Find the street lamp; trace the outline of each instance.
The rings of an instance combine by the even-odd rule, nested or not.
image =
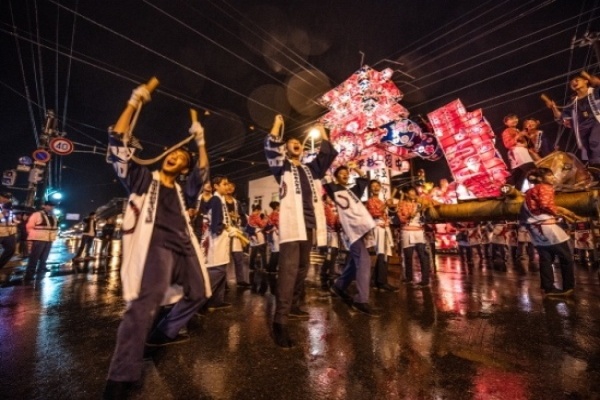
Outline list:
[[[50,188],[46,190],[45,195],[45,199],[50,200],[59,201],[63,199],[63,195],[61,191],[57,189]]]
[[[315,150],[315,145],[314,147],[315,141],[316,139],[320,138],[321,133],[320,133],[319,129],[315,128],[312,128],[308,133],[303,142],[302,146],[304,147],[306,143],[306,142],[310,137],[311,141],[311,154],[314,154]]]

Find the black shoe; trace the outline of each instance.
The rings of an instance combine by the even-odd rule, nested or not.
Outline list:
[[[352,305],[353,309],[362,313],[369,316],[376,318],[380,317],[380,314],[371,308],[368,303],[358,303],[354,302]]]
[[[124,400],[130,398],[131,391],[134,387],[135,382],[126,381],[126,382],[115,381],[111,380],[107,380],[103,394],[102,399],[105,400]]]
[[[45,267],[43,268],[38,268],[36,272],[37,273],[41,273],[50,272],[51,270],[49,268]]]
[[[309,319],[310,314],[307,312],[303,310],[298,307],[293,307],[295,308],[292,308],[289,314],[289,319],[305,320]]]
[[[376,285],[376,288],[381,291],[394,292],[400,291],[399,290],[399,288],[388,284],[384,284],[382,285]]]
[[[346,303],[350,305],[352,304],[352,297],[349,295],[343,290],[338,287],[334,284],[333,283],[330,287],[330,292],[335,296],[340,298]]]
[[[186,334],[179,334],[174,338],[170,338],[161,331],[156,328],[146,343],[146,346],[151,347],[159,347],[178,344],[183,343],[189,341],[190,336]]]
[[[236,284],[238,288],[247,289],[253,286],[250,283],[246,282],[240,282]]]
[[[289,336],[287,325],[277,323],[273,323],[273,333],[275,344],[280,347],[284,349],[289,349],[294,347],[294,343]]]
[[[231,303],[224,302],[217,304],[208,306],[208,311],[213,312],[213,311],[217,311],[227,309],[232,307],[232,305]]]

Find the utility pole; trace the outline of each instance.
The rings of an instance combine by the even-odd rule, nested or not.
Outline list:
[[[34,167],[30,170],[27,198],[25,204],[31,207],[36,206],[36,193],[44,193],[48,183],[49,175],[49,165],[50,161],[49,144],[51,138],[57,135],[57,127],[58,123],[53,110],[46,111],[46,117],[43,130],[40,135],[38,148],[34,153]],[[40,196],[37,206],[41,205],[43,199]]]

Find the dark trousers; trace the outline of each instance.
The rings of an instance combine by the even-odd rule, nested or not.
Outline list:
[[[335,268],[339,251],[339,249],[335,247],[328,247],[326,256],[320,270],[320,278],[321,282],[328,282],[330,275],[335,274]]]
[[[279,252],[271,252],[270,255],[268,264],[267,268],[267,272],[272,273],[276,273],[278,268],[279,258]]]
[[[19,251],[21,256],[24,257],[28,257],[29,255],[28,243],[27,239],[21,239],[23,240],[19,240]]]
[[[337,287],[345,291],[354,279],[356,280],[357,294],[353,300],[357,303],[369,303],[369,285],[371,272],[370,257],[362,237],[351,244],[349,251],[349,257],[345,267],[340,277],[334,283]]]
[[[209,306],[214,305],[218,305],[224,303],[225,290],[226,284],[226,274],[227,265],[221,265],[223,266],[212,267],[208,268],[209,277],[211,286],[212,295],[210,299],[206,299],[200,306],[200,309],[207,301]]]
[[[307,276],[310,263],[310,253],[312,246],[312,230],[307,230],[307,240],[282,243],[280,245],[280,256],[279,269],[276,294],[276,305],[275,309],[274,322],[280,324],[287,324],[288,316],[292,307],[299,307],[301,303],[304,293],[304,282]]]
[[[590,164],[597,166],[600,164],[600,123],[595,121],[591,124],[592,125],[582,129],[581,123],[579,126],[579,132],[581,139],[583,145],[587,152],[588,159]]]
[[[84,251],[85,249],[85,253],[86,257],[90,256],[91,249],[93,244],[94,238],[93,236],[86,235],[82,235],[81,240],[81,242],[77,251],[75,257],[80,257]]]
[[[101,257],[103,255],[107,257],[110,257],[112,252],[112,237],[104,237],[106,238],[102,238],[101,245],[100,253]]]
[[[542,289],[546,291],[554,289],[554,274],[552,264],[555,258],[558,257],[563,282],[563,290],[574,289],[574,275],[573,266],[574,262],[572,254],[567,241],[562,243],[548,246],[536,246],[539,257],[541,283]]]
[[[258,255],[260,255],[261,263],[261,269],[265,268],[267,260],[266,253],[266,248],[267,244],[266,243],[259,245],[250,247],[250,251],[249,270],[256,270],[256,259]]]
[[[243,252],[236,252],[238,251],[230,253],[233,260],[236,279],[236,283],[247,282],[246,273],[244,265],[243,256]]]
[[[403,254],[405,270],[405,276],[406,280],[411,281],[413,280],[413,255],[415,250],[416,250],[419,260],[421,267],[421,282],[428,284],[430,276],[430,264],[429,255],[426,249],[426,245],[423,243],[418,243],[413,246],[403,248]]]
[[[177,334],[195,314],[205,299],[204,282],[196,257],[182,255],[161,246],[151,245],[147,257],[138,297],[130,302],[118,330],[116,347],[114,352],[109,370],[108,378],[115,381],[138,381],[141,377],[145,342],[157,311],[169,286],[174,282],[181,284],[184,288],[184,295],[158,324],[156,329],[173,339]]]
[[[533,244],[530,242],[519,242],[518,257],[523,258],[525,258],[524,257],[526,253],[529,260],[529,264],[530,264],[534,263],[535,259],[535,253]]]
[[[527,178],[527,174],[532,170],[536,168],[535,163],[529,162],[511,170],[511,174],[506,182],[513,185],[519,192],[522,188],[523,184]]]
[[[0,268],[2,268],[10,261],[16,250],[16,239],[14,235],[2,237],[0,239],[0,244],[3,249],[2,255],[0,257]]]
[[[26,271],[29,274],[34,273],[37,267],[39,267],[39,270],[45,270],[48,257],[52,246],[52,242],[46,241],[33,240],[32,243],[31,252],[28,261]]]
[[[388,263],[384,254],[377,254],[374,270],[374,282],[375,286],[382,286],[387,284],[388,268]]]

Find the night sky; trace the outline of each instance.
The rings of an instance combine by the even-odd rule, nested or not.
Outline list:
[[[190,106],[210,113],[203,116],[213,174],[227,174],[244,194],[247,180],[268,175],[261,142],[277,111],[286,116],[286,134],[301,136],[308,126],[327,111],[313,100],[343,81],[364,63],[378,69],[389,67],[403,71],[395,73],[394,80],[405,96],[401,103],[417,118],[459,97],[470,111],[481,107],[497,135],[502,131],[502,116],[513,112],[522,117],[534,116],[542,121],[542,129],[554,138],[559,129],[538,96],[544,91],[561,104],[568,99],[567,75],[582,68],[597,74],[598,61],[591,45],[571,46],[573,38],[581,39],[586,31],[599,31],[600,5],[598,0],[528,1],[492,1],[386,0],[338,1],[290,0],[282,1],[78,0],[1,0],[0,5],[0,96],[1,100],[0,169],[14,169],[20,156],[29,155],[36,149],[35,132],[40,132],[46,108],[58,112],[59,126],[76,145],[76,153],[55,160],[55,183],[66,194],[61,206],[66,212],[83,214],[125,193],[105,159],[106,128],[115,122],[133,88],[155,75],[162,81],[151,102],[144,107],[135,132],[145,147],[142,157],[149,158],[188,135]],[[436,162],[417,161],[415,167],[424,167],[431,182],[450,174],[444,159]],[[559,143],[573,151],[573,142],[566,131]],[[25,192],[12,191],[23,201]]]

